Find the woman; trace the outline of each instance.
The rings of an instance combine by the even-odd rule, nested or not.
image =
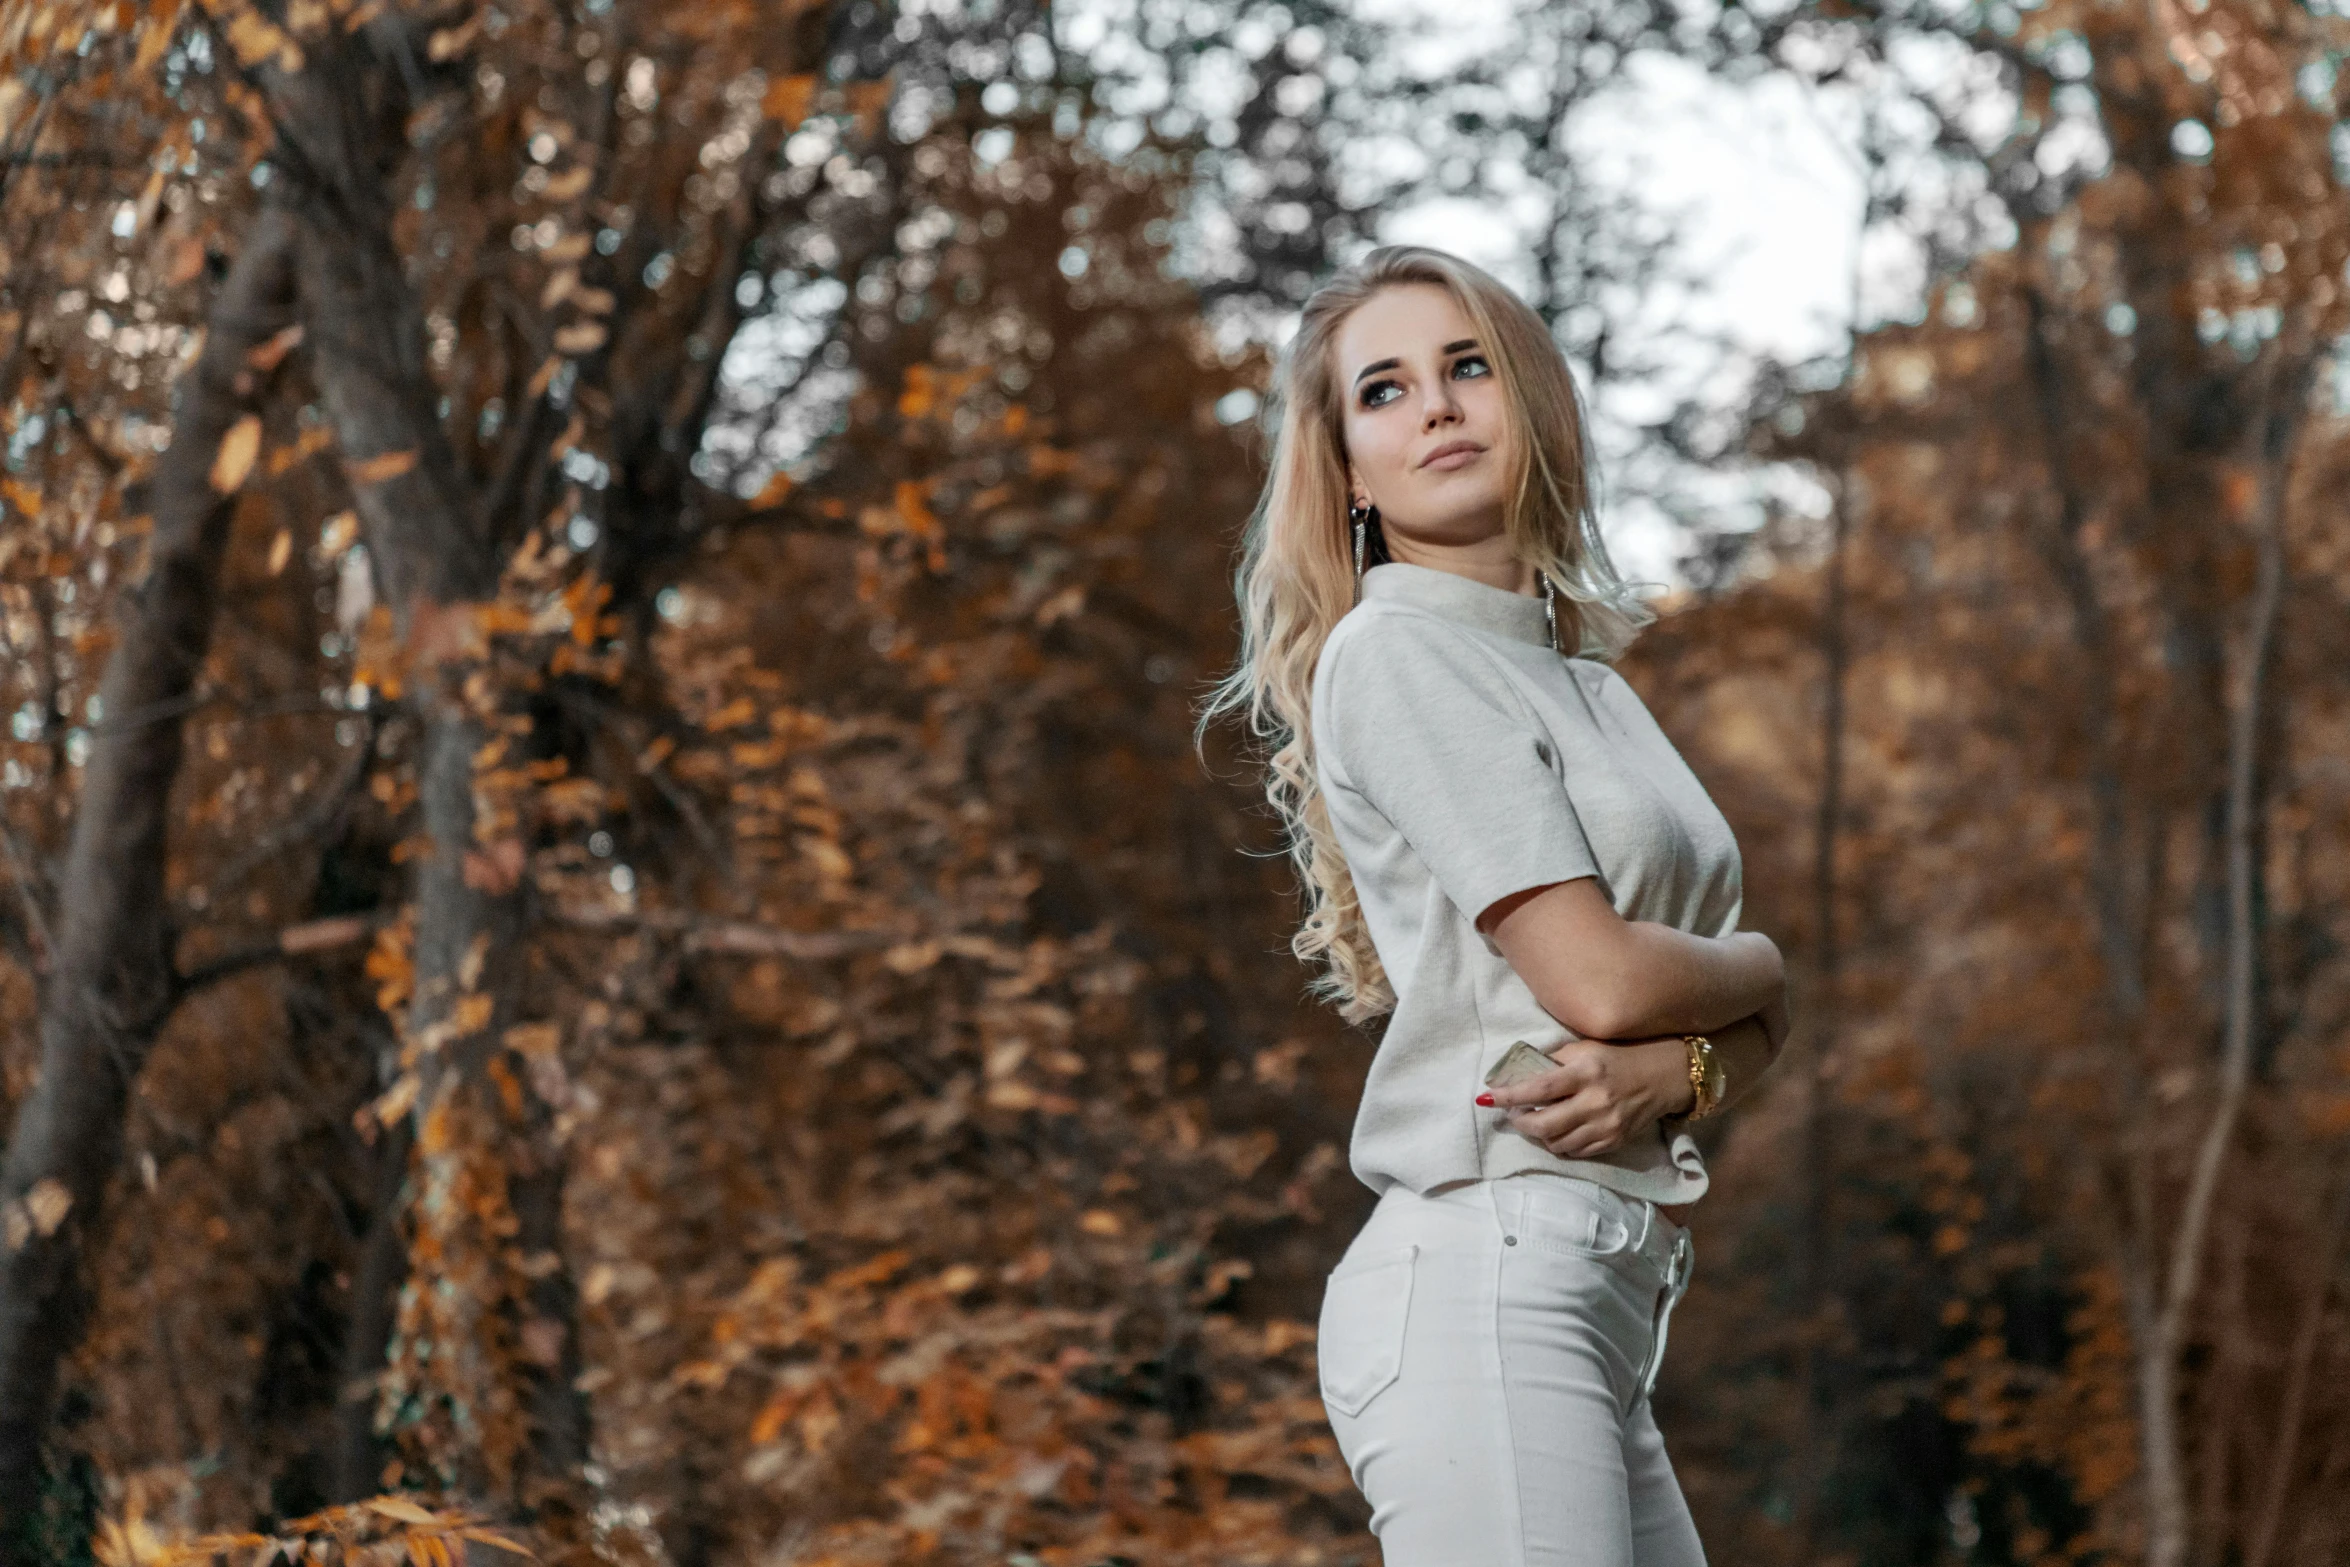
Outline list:
[[[1375,250],[1308,301],[1267,405],[1273,463],[1238,570],[1243,655],[1202,716],[1240,707],[1271,745],[1268,785],[1308,897],[1294,952],[1321,969],[1312,988],[1352,1022],[1387,1015],[1351,1138],[1350,1165],[1381,1198],[1327,1282],[1318,1344],[1323,1401],[1390,1567],[1683,1567],[1705,1558],[1648,1406],[1672,1310],[1689,1278],[1688,1210],[1708,1178],[1686,1124],[1750,1090],[1786,1033],[1781,956],[1767,936],[1739,930],[1741,867],[1731,830],[1632,690],[1604,664],[1650,616],[1613,572],[1593,518],[1585,428],[1570,372],[1541,320],[1491,275],[1441,250],[1398,245]],[[1487,1077],[1521,1039],[1551,1058],[1529,1076],[1488,1088]]]

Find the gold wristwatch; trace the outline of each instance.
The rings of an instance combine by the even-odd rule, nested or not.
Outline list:
[[[1688,1053],[1688,1070],[1693,1093],[1693,1107],[1677,1119],[1686,1122],[1692,1122],[1710,1115],[1719,1107],[1726,1091],[1726,1073],[1707,1036],[1693,1034],[1682,1037]]]

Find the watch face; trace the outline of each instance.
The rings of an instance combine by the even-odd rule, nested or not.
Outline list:
[[[1726,1071],[1720,1058],[1709,1044],[1700,1051],[1705,1098],[1709,1106],[1718,1104],[1726,1091]]]

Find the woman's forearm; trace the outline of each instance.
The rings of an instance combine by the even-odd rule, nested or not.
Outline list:
[[[1615,1040],[1670,1033],[1710,1031],[1760,1011],[1782,997],[1784,968],[1777,946],[1758,932],[1737,932],[1721,938],[1702,937],[1661,923],[1624,920],[1592,877],[1525,890],[1494,902],[1477,922],[1551,1015],[1583,1037]]]
[[[1597,1037],[1623,1038],[1682,1033],[1713,1033],[1755,1015],[1784,992],[1783,964],[1776,945],[1756,932],[1738,932],[1723,938],[1702,937],[1655,922],[1627,922],[1623,930],[1622,979],[1619,987],[1602,987],[1609,1008],[1600,1018],[1610,1029]]]

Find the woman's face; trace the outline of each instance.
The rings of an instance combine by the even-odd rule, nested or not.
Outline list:
[[[1377,506],[1390,553],[1397,559],[1446,555],[1503,538],[1505,514],[1500,446],[1505,437],[1505,393],[1470,320],[1445,287],[1413,283],[1386,286],[1350,314],[1337,333],[1333,371],[1339,377],[1351,500]]]

